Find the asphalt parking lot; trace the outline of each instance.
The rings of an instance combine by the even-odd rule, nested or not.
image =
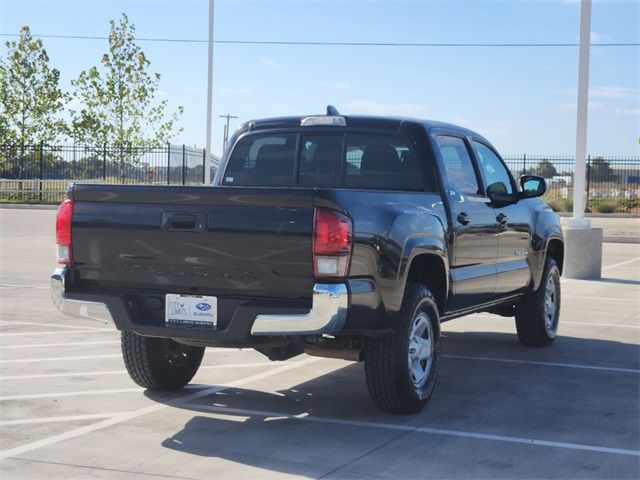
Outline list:
[[[563,300],[559,338],[551,348],[531,349],[518,344],[512,319],[483,314],[454,320],[443,327],[441,376],[430,404],[418,415],[402,417],[383,414],[373,407],[367,395],[362,364],[303,356],[275,364],[256,352],[209,349],[192,385],[180,392],[162,395],[143,391],[129,380],[120,357],[119,334],[110,327],[61,317],[50,302],[48,280],[54,259],[54,210],[0,210],[0,474],[3,479],[44,478],[242,478],[640,478],[640,244],[604,244],[602,281],[563,281]]]

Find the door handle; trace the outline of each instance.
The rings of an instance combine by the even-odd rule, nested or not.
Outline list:
[[[462,224],[462,225],[466,225],[470,223],[470,220],[468,216],[465,212],[461,212],[457,217],[458,222]]]
[[[501,212],[498,216],[497,214],[496,220],[499,224],[504,225],[507,223],[507,219],[508,220],[506,215],[502,213]]]
[[[187,231],[202,232],[206,230],[206,214],[200,213],[165,212],[163,212],[162,219],[162,229],[170,231]]]

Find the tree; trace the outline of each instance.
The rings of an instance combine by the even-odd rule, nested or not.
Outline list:
[[[23,26],[18,41],[10,41],[5,44],[8,50],[6,56],[0,59],[0,141],[0,145],[4,145],[1,161],[20,152],[20,179],[25,167],[25,147],[32,146],[41,143],[50,143],[66,132],[66,124],[59,116],[68,98],[59,87],[60,72],[49,67],[49,59],[41,39],[33,39],[28,26]]]
[[[612,181],[616,180],[617,178],[616,172],[611,168],[610,163],[603,158],[604,157],[599,156],[594,158],[590,163],[588,167],[589,169],[589,175],[590,181],[594,183]]]
[[[532,174],[541,176],[548,179],[552,178],[558,174],[557,170],[553,164],[549,160],[543,159],[538,165],[538,166],[532,169],[531,172]]]
[[[84,143],[98,146],[109,145],[109,159],[118,161],[122,182],[125,178],[125,167],[139,164],[143,150],[157,147],[170,140],[174,133],[174,125],[184,110],[180,107],[166,119],[167,100],[154,102],[160,78],[160,73],[149,73],[150,62],[139,45],[135,44],[135,28],[129,21],[126,15],[122,14],[119,23],[110,20],[109,52],[102,55],[101,68],[93,67],[86,71],[82,71],[76,80],[72,81],[74,88],[74,96],[83,103],[80,111],[72,111],[72,123],[75,139]]]

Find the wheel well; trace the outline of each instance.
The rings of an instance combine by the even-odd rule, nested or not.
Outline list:
[[[555,260],[561,273],[562,273],[563,267],[564,251],[564,247],[563,242],[557,239],[553,239],[549,241],[547,248],[547,256],[549,256]]]
[[[407,278],[407,282],[411,282],[420,283],[426,285],[434,295],[440,315],[444,313],[446,304],[447,292],[447,277],[444,262],[439,256],[431,254],[422,254],[415,257],[412,261]]]

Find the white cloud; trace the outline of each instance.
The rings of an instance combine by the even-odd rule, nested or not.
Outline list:
[[[617,114],[627,115],[634,116],[640,116],[640,108],[619,108],[615,110]]]
[[[600,43],[606,41],[610,39],[609,35],[605,33],[601,33],[593,31],[591,31],[590,34],[590,43]],[[575,35],[574,37],[576,41],[579,41],[580,39],[579,35]]]
[[[581,0],[560,0],[560,3],[569,5],[580,4],[581,2]],[[592,0],[592,3],[598,3],[603,0]]]
[[[259,62],[263,64],[272,68],[280,68],[278,69],[284,68],[284,67],[272,59],[265,57],[261,57],[257,59],[259,60]]]
[[[589,88],[589,96],[596,98],[605,98],[609,99],[616,98],[626,98],[634,96],[635,92],[633,88],[618,86],[595,86]],[[575,88],[568,88],[570,89],[554,90],[549,93],[553,93],[567,95],[576,96],[577,92]]]
[[[336,81],[331,84],[332,88],[337,91],[341,91],[348,90],[351,86],[349,82]]]
[[[577,102],[555,102],[553,105],[557,108],[563,110],[577,110]],[[601,110],[605,107],[602,103],[592,102],[588,102],[588,110]]]
[[[224,87],[219,90],[223,93],[234,94],[246,94],[250,93],[250,90],[245,88],[230,88]]]
[[[404,115],[406,116],[419,115],[425,111],[424,107],[418,104],[406,103],[389,104],[366,100],[355,100],[347,103],[346,102],[345,109],[351,113],[361,113],[379,115]]]
[[[589,95],[593,97],[606,98],[623,98],[632,97],[634,94],[634,89],[626,87],[614,86],[598,86],[590,89]]]

